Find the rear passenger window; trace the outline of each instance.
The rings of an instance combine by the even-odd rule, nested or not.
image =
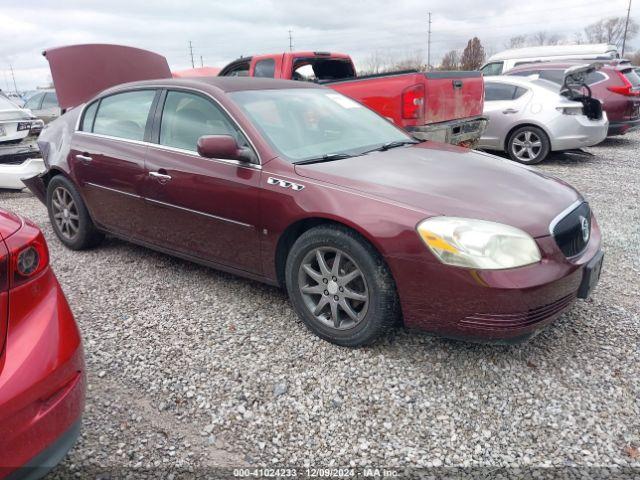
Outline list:
[[[55,92],[49,92],[45,94],[41,109],[54,108],[58,107],[58,103],[57,96]]]
[[[200,95],[184,92],[168,91],[163,110],[160,131],[160,144],[191,151],[197,151],[197,142],[200,137],[206,135],[233,135],[241,146],[244,143],[240,134],[219,108],[210,101]]]
[[[90,132],[92,131],[94,119],[96,114],[99,101],[95,101],[95,102],[85,109],[84,115],[80,129],[81,131]]]
[[[517,99],[519,98],[527,92],[527,89],[522,87],[516,87],[513,99]]]
[[[557,84],[562,85],[564,82],[565,75],[564,70],[544,70],[540,72],[539,78],[547,80]]]
[[[101,99],[93,127],[93,133],[134,140],[143,140],[148,114],[155,95],[155,90],[142,90],[116,94]]]
[[[512,85],[507,84],[495,83],[490,83],[486,82],[485,85],[485,101],[492,101],[513,100],[515,92],[517,87]]]
[[[588,85],[592,85],[596,83],[600,82],[606,79],[607,78],[603,73],[593,71],[595,72],[591,72],[586,76],[585,83]]]
[[[270,78],[274,78],[275,70],[275,63],[274,59],[265,59],[257,62],[254,68],[254,76],[257,77]]]

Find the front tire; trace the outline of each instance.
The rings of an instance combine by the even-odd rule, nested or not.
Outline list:
[[[285,275],[288,293],[295,310],[311,331],[323,339],[341,346],[356,347],[367,345],[389,332],[398,321],[400,314],[399,303],[393,279],[383,259],[371,245],[356,233],[341,226],[328,225],[313,228],[302,234],[293,245],[287,259]]]
[[[63,175],[57,175],[52,178],[47,187],[47,208],[53,229],[57,236],[64,245],[73,250],[83,250],[94,246],[100,243],[105,236],[97,230],[79,193],[73,183]]]
[[[530,126],[525,126],[517,129],[510,135],[507,144],[507,152],[512,160],[523,164],[532,165],[542,162],[548,155],[550,151],[550,140],[544,131],[538,127]]]

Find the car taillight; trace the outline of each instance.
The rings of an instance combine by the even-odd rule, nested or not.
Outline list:
[[[418,84],[407,88],[402,93],[402,118],[407,119],[418,119],[423,117],[424,113],[425,92],[424,85]]]
[[[622,72],[618,71],[618,75],[621,80],[624,84],[623,86],[616,85],[612,86],[608,86],[607,89],[615,93],[627,96],[640,96],[640,90],[635,90],[631,82],[626,78]]]
[[[29,222],[25,222],[22,228],[5,240],[8,248],[8,267],[7,272],[9,288],[14,288],[26,283],[39,274],[49,265],[49,254],[47,244],[41,231],[34,225]]]

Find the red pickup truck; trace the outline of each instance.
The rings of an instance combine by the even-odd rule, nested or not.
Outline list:
[[[218,76],[249,76],[319,82],[366,105],[413,134],[417,138],[443,141],[458,145],[473,146],[480,137],[488,121],[482,116],[484,97],[484,83],[480,72],[448,71],[421,72],[412,70],[358,77],[352,59],[346,54],[322,52],[289,52],[280,54],[262,55],[237,59],[222,69]]]

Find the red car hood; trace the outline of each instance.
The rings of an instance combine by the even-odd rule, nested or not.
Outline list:
[[[427,142],[413,147],[398,148],[337,161],[296,166],[296,172],[302,176],[354,189],[425,211],[425,215],[445,215],[481,219],[498,222],[518,227],[536,237],[549,235],[549,225],[557,215],[581,197],[572,187],[558,179],[501,158],[439,143]]]
[[[103,44],[87,44],[61,47],[45,50],[43,54],[49,63],[53,81],[61,109],[67,109],[82,104],[98,93],[110,87],[129,82],[173,77],[166,58],[153,52],[126,46]]]

